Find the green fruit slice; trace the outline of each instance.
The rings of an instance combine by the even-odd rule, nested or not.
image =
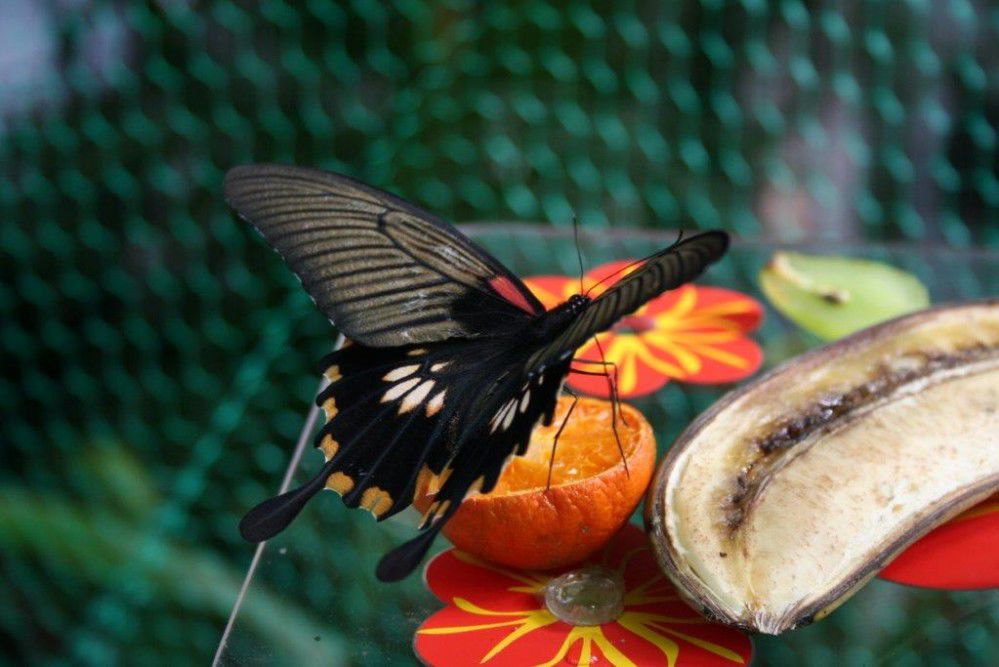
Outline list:
[[[777,310],[803,328],[825,340],[833,340],[880,322],[927,307],[930,303],[927,291],[915,276],[880,262],[836,256],[812,256],[789,252],[777,252],[760,273],[761,289]]]

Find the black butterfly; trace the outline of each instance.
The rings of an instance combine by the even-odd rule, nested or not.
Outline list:
[[[449,224],[396,197],[343,176],[304,168],[272,165],[252,165],[233,168],[225,178],[225,198],[239,216],[254,225],[292,268],[321,311],[353,342],[322,360],[330,385],[316,398],[328,418],[316,441],[328,458],[318,475],[304,486],[263,502],[246,514],[239,527],[244,538],[255,543],[268,539],[289,525],[309,499],[325,487],[339,492],[348,507],[365,507],[381,521],[411,505],[420,474],[435,474],[440,488],[414,539],[389,552],[378,565],[377,576],[386,582],[403,578],[419,564],[440,529],[471,491],[490,492],[511,455],[524,453],[535,424],[552,422],[557,397],[577,347],[653,298],[692,279],[724,254],[729,240],[724,232],[713,231],[686,238],[655,254],[596,299],[578,294],[548,312],[516,276]]]

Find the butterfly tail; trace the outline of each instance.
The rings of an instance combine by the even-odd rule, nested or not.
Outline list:
[[[376,570],[376,575],[381,582],[395,582],[405,578],[417,568],[426,555],[443,526],[455,513],[461,502],[457,503],[448,503],[445,508],[438,504],[433,505],[445,511],[435,511],[431,509],[426,516],[417,536],[389,552],[380,560]],[[461,486],[467,488],[467,483]],[[464,488],[460,494],[464,495]],[[446,488],[441,490],[446,493]]]
[[[381,582],[395,582],[403,579],[414,571],[426,555],[430,547],[440,531],[444,521],[440,521],[423,531],[419,535],[389,552],[379,561],[376,571],[376,575]]]
[[[244,516],[239,525],[240,534],[247,541],[256,543],[268,540],[286,528],[297,516],[308,502],[321,490],[325,487],[327,479],[332,473],[335,466],[329,461],[317,475],[303,486],[268,499],[255,506]]]

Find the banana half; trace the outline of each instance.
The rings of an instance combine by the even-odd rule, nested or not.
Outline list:
[[[909,544],[939,524],[999,490],[999,299],[926,310],[867,329],[786,363],[752,383],[726,396],[701,416],[677,439],[658,469],[646,505],[646,520],[659,563],[690,603],[710,618],[752,631],[776,634],[820,619],[850,596]]]

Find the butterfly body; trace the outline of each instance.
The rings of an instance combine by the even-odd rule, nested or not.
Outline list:
[[[525,333],[533,342],[541,344],[548,342],[554,337],[560,334],[584,311],[591,301],[589,297],[583,294],[575,294],[561,304],[546,312],[535,317],[527,328]]]
[[[422,522],[420,535],[389,553],[377,567],[382,580],[400,579],[418,565],[435,536],[469,493],[491,491],[510,457],[525,452],[533,429],[540,421],[549,425],[576,348],[655,296],[694,277],[726,251],[727,236],[713,231],[682,241],[657,254],[595,299],[579,293],[547,312],[518,278],[451,226],[389,194],[338,175],[293,167],[254,165],[231,170],[225,179],[226,198],[240,216],[253,224],[290,265],[318,306],[353,343],[325,357],[322,370],[331,383],[316,397],[328,420],[315,439],[327,460],[314,479],[303,486],[262,503],[248,513],[239,526],[244,537],[252,541],[266,540],[287,526],[316,492],[327,487],[339,493],[348,507],[365,507],[380,521],[408,507],[421,484],[435,490],[434,501]]]

